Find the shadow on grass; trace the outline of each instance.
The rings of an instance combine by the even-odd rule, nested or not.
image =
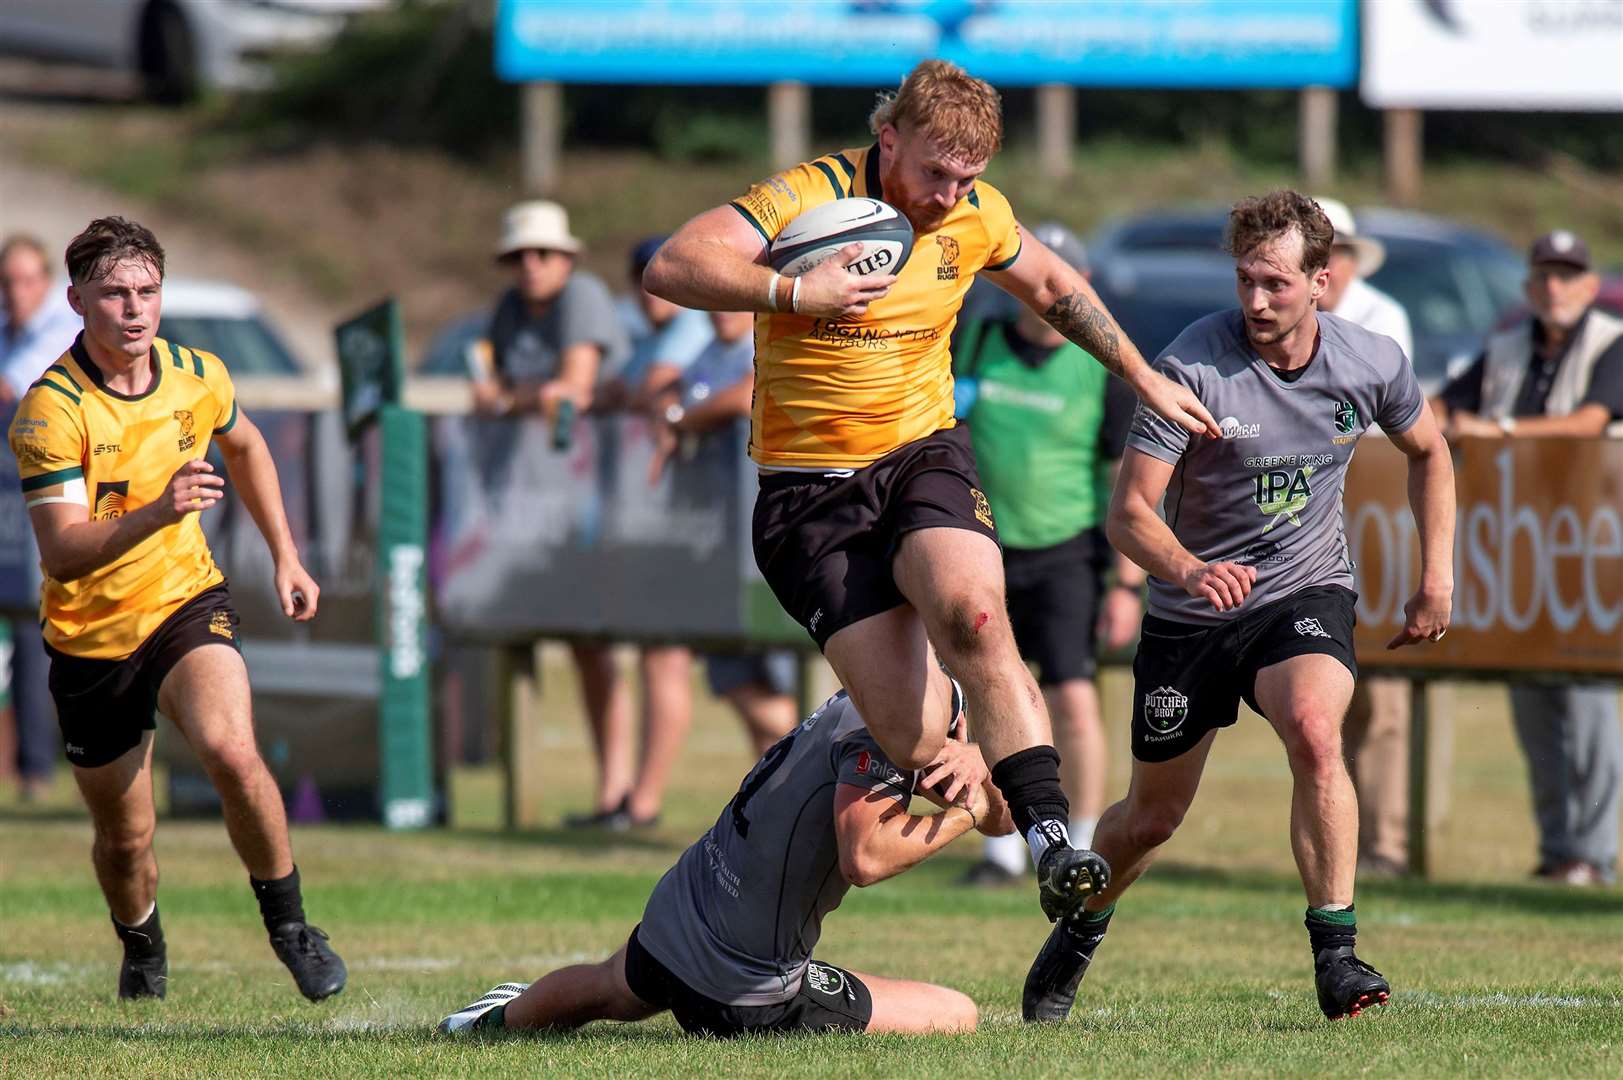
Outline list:
[[[443,836],[454,841],[474,840],[512,846],[543,847],[572,852],[625,850],[651,852],[670,852],[673,857],[686,849],[695,837],[684,837],[658,829],[633,832],[620,832],[604,829],[573,829],[561,827],[545,827],[531,830],[506,830],[499,828],[458,828],[445,830]]]
[[[1623,914],[1623,891],[1607,888],[1576,888],[1531,882],[1485,883],[1399,879],[1364,882],[1358,886],[1359,896],[1422,903],[1464,903],[1488,908],[1511,909],[1539,916],[1589,917],[1598,914]],[[1233,870],[1168,862],[1155,865],[1144,879],[1166,885],[1212,888],[1261,894],[1300,893],[1297,879],[1259,870]]]

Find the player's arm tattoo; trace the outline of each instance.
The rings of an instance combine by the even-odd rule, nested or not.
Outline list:
[[[1071,341],[1085,349],[1113,374],[1123,376],[1120,330],[1105,311],[1091,302],[1085,294],[1079,291],[1074,291],[1059,298],[1042,316],[1047,322]]]

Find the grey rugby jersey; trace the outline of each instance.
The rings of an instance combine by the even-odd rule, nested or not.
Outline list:
[[[749,1006],[779,1004],[797,995],[824,917],[839,905],[850,886],[839,871],[834,811],[836,785],[850,784],[906,804],[914,785],[914,772],[897,769],[881,751],[843,690],[765,753],[710,830],[689,848],[657,885],[646,906],[638,941],[677,977],[703,995],[721,1003]]]
[[[1307,587],[1333,584],[1353,589],[1342,507],[1344,477],[1358,438],[1372,426],[1400,434],[1415,424],[1426,404],[1408,359],[1394,341],[1327,313],[1319,312],[1320,346],[1309,366],[1293,383],[1281,378],[1256,354],[1245,335],[1241,312],[1234,310],[1212,314],[1191,324],[1155,361],[1155,370],[1192,389],[1225,431],[1221,440],[1192,437],[1140,404],[1127,445],[1175,466],[1164,502],[1165,518],[1180,543],[1202,561],[1233,561],[1254,565],[1258,578],[1244,605],[1221,614],[1206,600],[1191,597],[1177,584],[1150,577],[1150,614],[1177,621],[1212,624],[1226,621]]]

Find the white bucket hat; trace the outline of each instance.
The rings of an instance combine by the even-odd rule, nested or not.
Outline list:
[[[1328,218],[1334,230],[1333,245],[1349,247],[1354,250],[1357,260],[1357,272],[1359,277],[1366,277],[1376,272],[1384,262],[1386,255],[1385,245],[1376,238],[1358,235],[1353,214],[1345,203],[1331,198],[1319,197],[1315,200]]]
[[[509,209],[504,216],[500,241],[496,247],[495,253],[499,258],[523,250],[532,249],[578,253],[582,247],[581,241],[570,232],[567,213],[561,205],[547,200],[534,200],[517,204]]]

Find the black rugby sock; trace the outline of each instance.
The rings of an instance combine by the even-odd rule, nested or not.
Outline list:
[[[126,926],[113,917],[111,921],[128,957],[139,959],[160,956],[165,952],[165,943],[157,906],[155,901],[150,915],[138,925]]]
[[[1036,746],[1017,752],[996,763],[991,770],[992,780],[1007,801],[1017,830],[1031,846],[1034,861],[1040,860],[1043,851],[1053,844],[1068,843],[1069,803],[1060,785],[1059,770],[1060,756],[1053,746]]]
[[[267,930],[273,932],[280,926],[290,923],[304,923],[306,918],[302,903],[299,872],[296,865],[290,874],[280,879],[262,880],[250,876],[250,882],[258,903]]]
[[[1356,939],[1356,918],[1353,906],[1349,905],[1346,909],[1328,910],[1309,907],[1306,912],[1305,925],[1309,933],[1311,948],[1316,958],[1323,950],[1354,946]]]

